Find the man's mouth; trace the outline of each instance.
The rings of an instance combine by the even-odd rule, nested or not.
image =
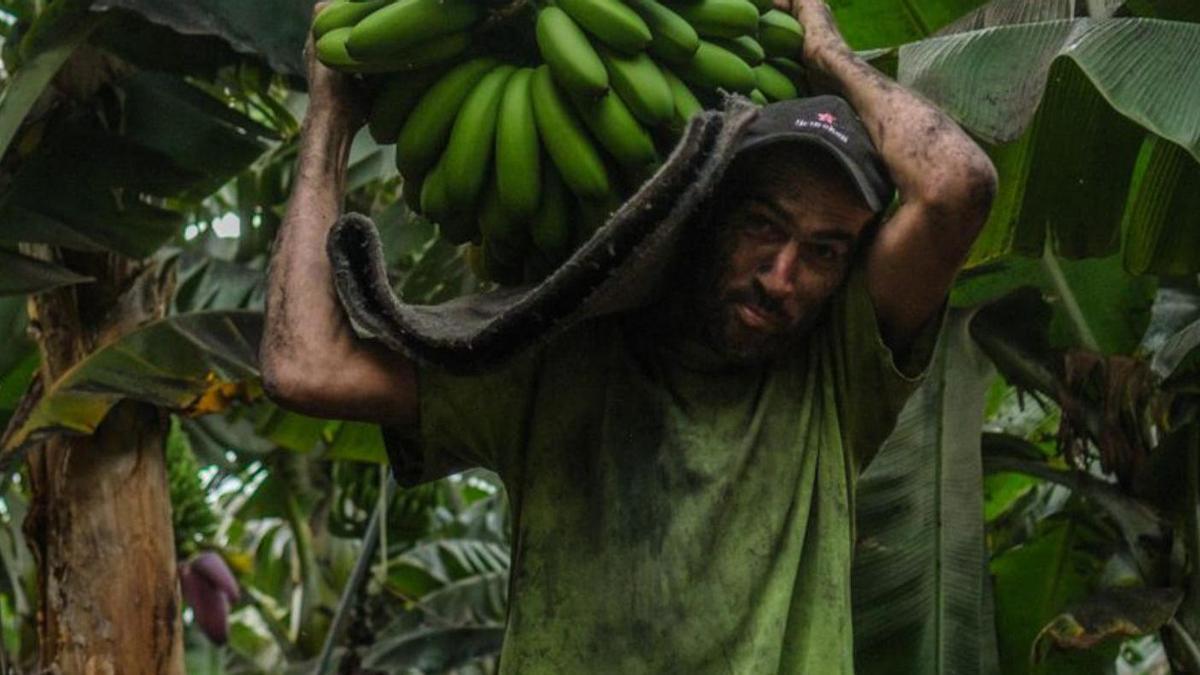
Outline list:
[[[757,305],[746,303],[738,303],[736,307],[736,312],[742,323],[753,329],[763,331],[776,330],[780,324],[779,319]]]

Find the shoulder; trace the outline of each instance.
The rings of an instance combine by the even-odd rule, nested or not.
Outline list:
[[[536,348],[543,362],[549,364],[562,362],[575,363],[595,360],[610,352],[623,341],[622,319],[618,316],[602,316],[577,323],[556,333]]]

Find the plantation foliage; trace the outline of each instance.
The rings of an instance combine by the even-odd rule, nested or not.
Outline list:
[[[302,50],[312,13],[308,0],[0,0],[3,70],[0,121],[0,463],[3,472],[0,541],[0,662],[31,670],[37,659],[38,575],[21,524],[33,496],[27,466],[50,438],[93,435],[128,400],[171,415],[165,446],[177,557],[190,574],[200,552],[218,552],[241,592],[228,608],[227,641],[218,647],[201,627],[210,612],[192,601],[184,620],[187,672],[490,672],[502,640],[509,560],[508,506],[497,477],[480,470],[405,491],[390,485],[378,429],[366,424],[321,421],[282,411],[263,397],[257,362],[267,258],[288,195],[305,101]],[[1200,58],[1200,5],[1188,0],[832,0],[843,33],[873,64],[941,106],[986,147],[1001,174],[999,199],[956,287],[929,379],[907,405],[898,427],[860,483],[854,588],[857,664],[863,673],[1055,673],[1146,672],[1165,659],[1190,673],[1200,670]],[[408,302],[435,303],[488,287],[433,224],[404,205],[393,146],[378,146],[364,131],[351,148],[347,209],[371,214],[379,226],[396,292]],[[103,287],[118,262],[136,271],[101,311],[69,326],[30,312],[47,293]],[[52,377],[43,361],[48,339],[89,334],[84,357]],[[533,8],[516,0],[489,8],[519,19]],[[111,318],[156,301],[133,322]]]

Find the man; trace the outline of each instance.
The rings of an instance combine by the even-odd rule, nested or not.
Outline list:
[[[414,483],[476,464],[497,470],[509,492],[514,524],[509,616],[500,668],[510,673],[853,673],[849,583],[855,478],[889,432],[927,362],[948,288],[985,219],[995,190],[995,171],[985,155],[946,115],[861,62],[846,46],[821,0],[795,0],[791,9],[807,31],[803,62],[838,87],[854,111],[826,99],[819,110],[802,102],[763,109],[707,212],[699,214],[672,283],[656,306],[583,324],[483,376],[461,377],[421,365],[355,337],[335,297],[323,240],[338,215],[348,144],[360,120],[341,78],[314,65],[298,175],[272,266],[262,366],[267,389],[280,404],[309,414],[378,422]],[[899,206],[880,224],[892,194],[887,174],[899,190]],[[837,151],[839,141],[868,152]]]

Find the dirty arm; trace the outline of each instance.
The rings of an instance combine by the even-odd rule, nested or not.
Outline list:
[[[805,65],[831,81],[859,114],[897,186],[901,204],[892,217],[882,225],[866,255],[868,286],[886,342],[894,349],[903,350],[940,307],[988,213],[998,184],[995,169],[986,154],[955,122],[928,101],[891,80],[855,55],[839,33],[827,4],[822,0],[775,0],[790,3],[792,12],[806,31],[803,58]]]
[[[417,415],[414,369],[404,357],[356,336],[335,294],[331,264],[326,254],[326,237],[339,215],[344,190],[349,146],[363,118],[348,80],[313,60],[310,40],[308,52],[310,100],[303,126],[292,194],[276,240],[269,271],[264,334],[260,354],[264,386],[269,396],[283,407],[314,416],[358,420],[397,425],[413,425]]]

